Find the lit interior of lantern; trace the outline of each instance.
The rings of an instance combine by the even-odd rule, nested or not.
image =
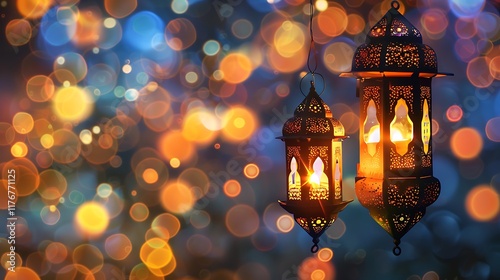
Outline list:
[[[310,199],[328,199],[329,195],[329,180],[327,176],[324,172],[324,163],[320,157],[317,157],[313,164],[313,173],[310,174],[308,180],[311,186],[309,194]]]
[[[367,150],[370,155],[374,156],[376,152],[376,146],[380,141],[380,126],[379,122],[377,118],[377,113],[375,104],[373,100],[370,100],[367,107],[367,113],[366,118],[363,125],[364,135],[363,134],[364,141],[367,145]]]
[[[403,155],[407,153],[408,149],[408,145],[413,139],[413,124],[411,120],[408,115],[408,107],[404,99],[400,98],[397,102],[395,109],[395,115],[393,120],[390,125],[390,139],[396,146],[396,150],[398,154]]]
[[[320,183],[320,178],[316,173],[312,173],[309,178],[309,180],[313,185],[313,187],[319,187]]]

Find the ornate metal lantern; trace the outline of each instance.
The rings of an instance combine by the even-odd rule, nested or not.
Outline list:
[[[314,244],[311,249],[313,253],[317,251],[319,238],[336,219],[339,212],[343,210],[350,201],[342,201],[342,140],[346,138],[343,125],[333,117],[328,105],[322,100],[316,91],[312,81],[311,88],[308,94],[295,110],[294,116],[286,121],[282,129],[283,137],[277,137],[285,142],[287,187],[288,201],[278,201],[282,207],[293,215],[296,221],[313,239]]]
[[[395,246],[392,252],[396,255],[401,254],[400,240],[424,215],[427,207],[438,198],[440,191],[440,181],[433,176],[432,161],[432,133],[431,78],[452,75],[437,72],[437,57],[433,49],[423,43],[421,33],[398,11],[399,3],[393,0],[392,7],[378,23],[373,26],[367,35],[366,43],[358,47],[354,55],[351,72],[340,74],[345,77],[357,77],[357,95],[360,99],[360,162],[358,166],[355,186],[356,194],[361,204],[368,209],[372,218],[394,238]]]

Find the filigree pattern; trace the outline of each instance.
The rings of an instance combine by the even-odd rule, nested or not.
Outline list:
[[[390,107],[389,109],[391,114],[393,112],[395,103],[401,98],[405,98],[404,99],[409,106],[411,114],[413,114],[413,86],[410,85],[406,86],[396,86],[392,85],[389,87],[390,93]]]
[[[330,131],[331,129],[327,118],[307,118],[306,121],[306,131],[312,133],[326,133]]]
[[[381,90],[380,86],[366,86],[364,87],[363,88],[363,112],[366,116],[366,112],[370,99],[373,99],[374,102],[378,113],[380,109],[380,104]]]
[[[328,164],[328,146],[310,146],[309,149],[309,160],[310,166],[318,156],[319,157],[320,157],[324,164],[325,170],[327,170],[329,165]]]
[[[310,188],[309,191],[309,199],[312,200],[327,200],[329,197],[329,189],[324,187],[317,187],[315,188]]]
[[[376,68],[380,67],[382,44],[372,44],[368,45],[363,45],[358,48],[354,60],[356,68],[362,67],[365,68]]]
[[[422,167],[427,168],[432,166],[432,159],[431,154],[432,150],[431,152],[430,148],[428,154],[426,154],[422,152],[421,158],[422,162]]]
[[[397,19],[395,19],[392,21],[392,25],[390,30],[391,32],[391,36],[396,36],[398,37],[403,36],[407,36],[409,35],[407,26],[401,21]]]
[[[370,31],[370,36],[375,37],[381,37],[385,36],[387,25],[387,20],[384,16]]]
[[[299,133],[301,129],[302,122],[302,118],[298,117],[296,117],[291,120],[290,119],[285,123],[283,131],[284,133],[291,134]]]
[[[302,217],[297,217],[299,218],[296,218],[297,223],[307,232],[308,232],[309,234],[310,230],[308,223],[308,220],[306,218]]]
[[[436,68],[437,70],[437,57],[435,52],[430,46],[426,45],[425,44],[423,48],[424,58],[424,65],[427,67]]]
[[[387,192],[389,205],[400,208],[404,208],[413,207],[417,205],[419,200],[420,193],[420,189],[416,186],[409,186],[403,191],[399,189],[401,188],[394,184],[390,184]]]
[[[415,168],[415,157],[414,148],[413,145],[405,155],[401,156],[396,152],[394,148],[391,147],[390,152],[390,169],[392,170],[404,168]]]
[[[387,46],[386,59],[386,66],[395,66],[401,68],[419,68],[419,54],[417,45],[405,43],[407,44],[397,43],[391,43]]]

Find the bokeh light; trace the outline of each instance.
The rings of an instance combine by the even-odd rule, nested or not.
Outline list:
[[[457,158],[462,159],[471,159],[477,157],[482,150],[483,146],[483,141],[481,136],[477,130],[473,128],[468,127],[466,128],[461,128],[453,132],[450,141],[451,148],[453,153]]]
[[[481,222],[485,222],[490,221],[498,217],[500,210],[500,196],[498,192],[493,188],[487,185],[479,185],[470,190],[467,195],[465,203],[465,207],[469,216],[473,219]]]
[[[256,178],[259,175],[260,171],[259,167],[255,164],[251,163],[246,165],[245,166],[243,170],[244,173],[247,178],[252,179]]]
[[[486,123],[485,130],[486,134],[489,140],[496,142],[500,142],[500,117],[496,117],[491,119]]]
[[[132,251],[132,244],[129,238],[125,234],[117,233],[119,234],[114,234],[106,238],[105,245],[105,251],[112,259],[117,260],[125,260]]]
[[[279,230],[284,233],[290,232],[294,227],[295,223],[292,216],[288,215],[283,215],[279,217],[276,222],[276,225]]]
[[[460,121],[463,115],[463,111],[461,107],[457,105],[453,105],[449,107],[446,112],[446,116],[450,122],[456,122]]]
[[[146,220],[149,216],[149,209],[147,205],[141,202],[136,202],[138,203],[134,203],[130,208],[129,212],[130,216],[134,221],[141,222]]]
[[[120,0],[122,1],[114,0],[105,0],[104,3],[104,7],[107,13],[108,13],[112,16],[118,18],[123,18],[129,15],[136,9],[137,5],[137,0]]]
[[[94,202],[86,202],[78,207],[78,209],[75,215],[75,223],[77,228],[83,236],[87,236],[94,237],[99,236],[103,234],[107,228],[109,223],[109,216],[108,212],[104,206],[98,203]]]
[[[255,210],[251,207],[243,204],[238,205],[234,206],[228,211],[226,215],[225,222],[226,226],[231,233],[235,236],[240,237],[246,237],[251,235],[257,231],[259,224],[259,219],[258,215]]]
[[[80,265],[85,267],[93,273],[100,271],[104,263],[104,258],[102,252],[97,247],[90,244],[83,244],[76,247],[73,251],[72,258],[74,264]]]
[[[26,134],[30,132],[33,128],[34,126],[34,122],[33,118],[29,113],[23,112],[19,112],[14,115],[12,122],[12,124],[16,132],[22,134]]]
[[[26,44],[30,41],[32,34],[32,28],[30,22],[24,19],[14,19],[9,22],[5,28],[5,32],[8,42],[13,46],[21,46]]]
[[[329,248],[323,248],[319,250],[317,254],[318,259],[324,262],[329,262],[333,257],[333,251]]]
[[[157,276],[164,276],[168,275],[172,273],[176,266],[176,262],[175,257],[171,248],[169,244],[165,241],[161,239],[157,238],[153,238],[148,240],[141,246],[140,253],[140,257],[142,261],[153,274]]]
[[[181,227],[179,219],[173,215],[169,213],[164,213],[155,217],[151,224],[151,228],[154,233],[156,237],[167,240],[177,235]]]
[[[223,188],[224,189],[224,193],[229,197],[235,197],[239,195],[241,191],[241,187],[240,183],[236,180],[229,180],[225,182]]]
[[[53,108],[54,112],[61,120],[68,121],[79,122],[87,118],[92,113],[93,109],[93,100],[89,93],[85,90],[77,87],[66,87],[60,89],[54,94],[53,101]]]
[[[253,64],[251,60],[245,54],[239,53],[233,53],[224,57],[220,63],[220,66],[219,66],[223,76],[223,78],[226,82],[236,84],[241,83],[248,79],[252,73],[253,69]]]
[[[10,271],[7,272],[4,279],[7,280],[16,280],[20,279],[33,280],[39,280],[41,279],[36,272],[31,269],[32,268],[24,267],[17,267],[14,272]]]
[[[46,247],[45,252],[45,256],[48,261],[54,264],[58,264],[63,262],[67,257],[68,256],[68,252],[67,248],[63,243],[57,242],[52,242]]]
[[[18,10],[21,15],[27,18],[34,19],[42,17],[47,11],[50,7],[53,1],[51,0],[41,0],[37,1],[29,0],[19,0],[21,1],[16,1],[16,5]]]
[[[195,202],[195,196],[193,192],[189,187],[184,184],[180,182],[175,182],[166,185],[161,192],[160,200],[162,205],[165,209],[174,213],[184,213],[191,210]]]
[[[28,149],[27,145],[23,142],[17,142],[13,144],[11,148],[11,152],[12,156],[17,157],[25,157],[27,154],[28,153]]]

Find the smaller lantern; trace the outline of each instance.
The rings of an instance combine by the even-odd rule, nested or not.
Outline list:
[[[354,55],[351,72],[340,75],[349,77],[353,76],[358,79],[357,94],[360,99],[360,157],[355,186],[356,194],[361,204],[368,209],[372,218],[394,238],[395,246],[392,252],[397,255],[401,254],[400,240],[424,215],[427,207],[438,198],[440,191],[440,181],[433,176],[432,164],[431,121],[431,78],[452,75],[437,72],[437,58],[433,49],[423,43],[421,34],[398,10],[400,4],[396,1],[391,2],[392,7],[379,22],[372,27],[367,35],[366,43],[358,47]]]
[[[311,249],[313,253],[317,251],[319,238],[336,219],[339,212],[343,210],[350,201],[343,201],[342,196],[342,140],[346,138],[343,125],[333,117],[328,105],[322,100],[316,91],[312,81],[311,88],[308,94],[295,110],[294,116],[286,121],[283,127],[283,137],[277,137],[285,142],[287,189],[288,201],[278,201],[282,207],[294,216],[295,221],[313,238],[314,244]]]

